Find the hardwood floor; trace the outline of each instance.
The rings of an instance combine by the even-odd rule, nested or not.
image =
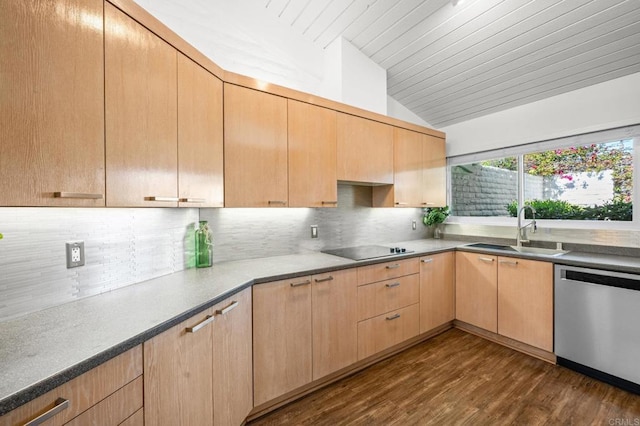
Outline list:
[[[313,393],[274,412],[253,421],[249,425],[453,425],[457,424],[480,425],[585,425],[640,426],[640,397],[561,367],[555,366],[459,330],[453,329],[402,353]]]

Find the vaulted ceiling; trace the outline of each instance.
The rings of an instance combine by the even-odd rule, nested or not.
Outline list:
[[[427,122],[438,128],[627,75],[640,71],[640,0],[325,0],[261,0],[263,8],[319,47],[324,48],[341,35],[387,71],[388,93]]]

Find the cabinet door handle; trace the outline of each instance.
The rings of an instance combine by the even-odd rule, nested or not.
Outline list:
[[[35,426],[43,424],[46,421],[69,407],[70,403],[69,400],[59,397],[55,402],[54,407],[37,417],[30,421],[24,424],[26,426]]]
[[[295,283],[290,283],[291,288],[292,287],[295,287],[307,285],[311,283],[311,281],[309,280],[304,280],[306,281]]]
[[[479,260],[486,262],[494,262],[495,259],[491,258],[482,257],[478,257]]]
[[[145,201],[167,202],[176,202],[180,201],[178,197],[174,197],[154,196],[150,196],[148,197],[144,197]]]
[[[338,201],[322,201],[321,204],[323,205],[327,204],[325,205],[337,205],[338,203]]]
[[[398,313],[395,314],[389,317],[386,317],[386,320],[394,320],[400,317],[401,315]]]
[[[423,202],[422,205],[435,205],[435,203],[433,202]]]
[[[206,201],[206,199],[202,198],[181,198],[180,197],[179,202],[192,203],[205,203]]]
[[[386,269],[396,269],[400,267],[400,265],[399,264],[396,264],[392,265],[388,265],[387,264]]]
[[[276,200],[269,200],[268,203],[270,205],[286,205],[286,201]]]
[[[406,202],[395,202],[395,205],[400,205],[400,206],[404,205],[408,205],[408,203]]]
[[[500,262],[498,263],[502,264],[517,265],[518,265],[518,263],[517,261],[503,260],[502,259],[498,261]]]
[[[215,317],[212,315],[207,315],[204,320],[203,320],[194,326],[192,327],[188,327],[186,328],[186,332],[190,333],[194,333],[201,329],[207,325],[215,320]]]
[[[53,194],[54,198],[60,198],[83,199],[102,199],[104,198],[103,194],[95,193],[86,193],[66,192],[54,192]]]
[[[422,259],[421,262],[424,263],[432,263],[433,261],[433,259],[431,258],[427,259]]]
[[[215,311],[215,315],[224,315],[226,314],[235,308],[239,305],[239,302],[235,301],[234,301],[229,304],[229,305],[222,309],[220,309]]]
[[[393,282],[395,283],[387,284],[386,283],[386,287],[389,288],[394,288],[400,286],[400,283],[398,282]]]
[[[331,281],[334,279],[333,276],[328,276],[328,277],[320,279],[315,279],[316,284],[317,283]]]

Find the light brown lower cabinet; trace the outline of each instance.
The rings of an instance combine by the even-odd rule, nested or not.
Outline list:
[[[456,272],[456,319],[492,332],[497,334],[497,257],[487,254],[464,252],[456,252],[455,268]]]
[[[553,352],[553,264],[549,262],[465,252],[456,252],[456,318],[467,323],[549,352]]]
[[[358,358],[363,359],[382,351],[386,349],[418,335],[419,333],[419,304],[417,303],[406,307],[395,310],[358,323]]]
[[[23,425],[41,416],[52,415],[44,424],[50,426],[67,424],[76,425],[98,424],[103,425],[118,425],[129,420],[137,412],[141,412],[143,404],[142,374],[143,370],[142,347],[139,345],[31,401],[0,417],[0,425]],[[134,426],[143,423],[129,423]]]
[[[251,353],[251,290],[247,289],[233,296],[156,336],[144,343],[144,374],[145,404],[144,417],[146,425],[162,425],[166,424],[193,425],[212,424],[216,425],[241,424],[252,408]]]
[[[420,333],[426,332],[451,321],[455,319],[455,252],[446,252],[438,254],[421,257],[420,262]]]
[[[357,361],[357,313],[356,309],[357,277],[355,268],[327,273],[256,285],[253,290],[254,300],[254,405],[260,405],[352,364]]]
[[[553,264],[548,262],[498,257],[498,334],[508,337],[553,353]]]

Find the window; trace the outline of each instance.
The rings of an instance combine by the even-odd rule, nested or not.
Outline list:
[[[634,148],[640,148],[640,125],[507,148],[499,150],[450,158],[450,203],[453,216],[491,217],[516,217],[518,206],[524,203],[536,208],[536,219],[628,222],[633,221],[633,203],[638,185],[634,185],[634,165],[639,162],[634,156]]]

